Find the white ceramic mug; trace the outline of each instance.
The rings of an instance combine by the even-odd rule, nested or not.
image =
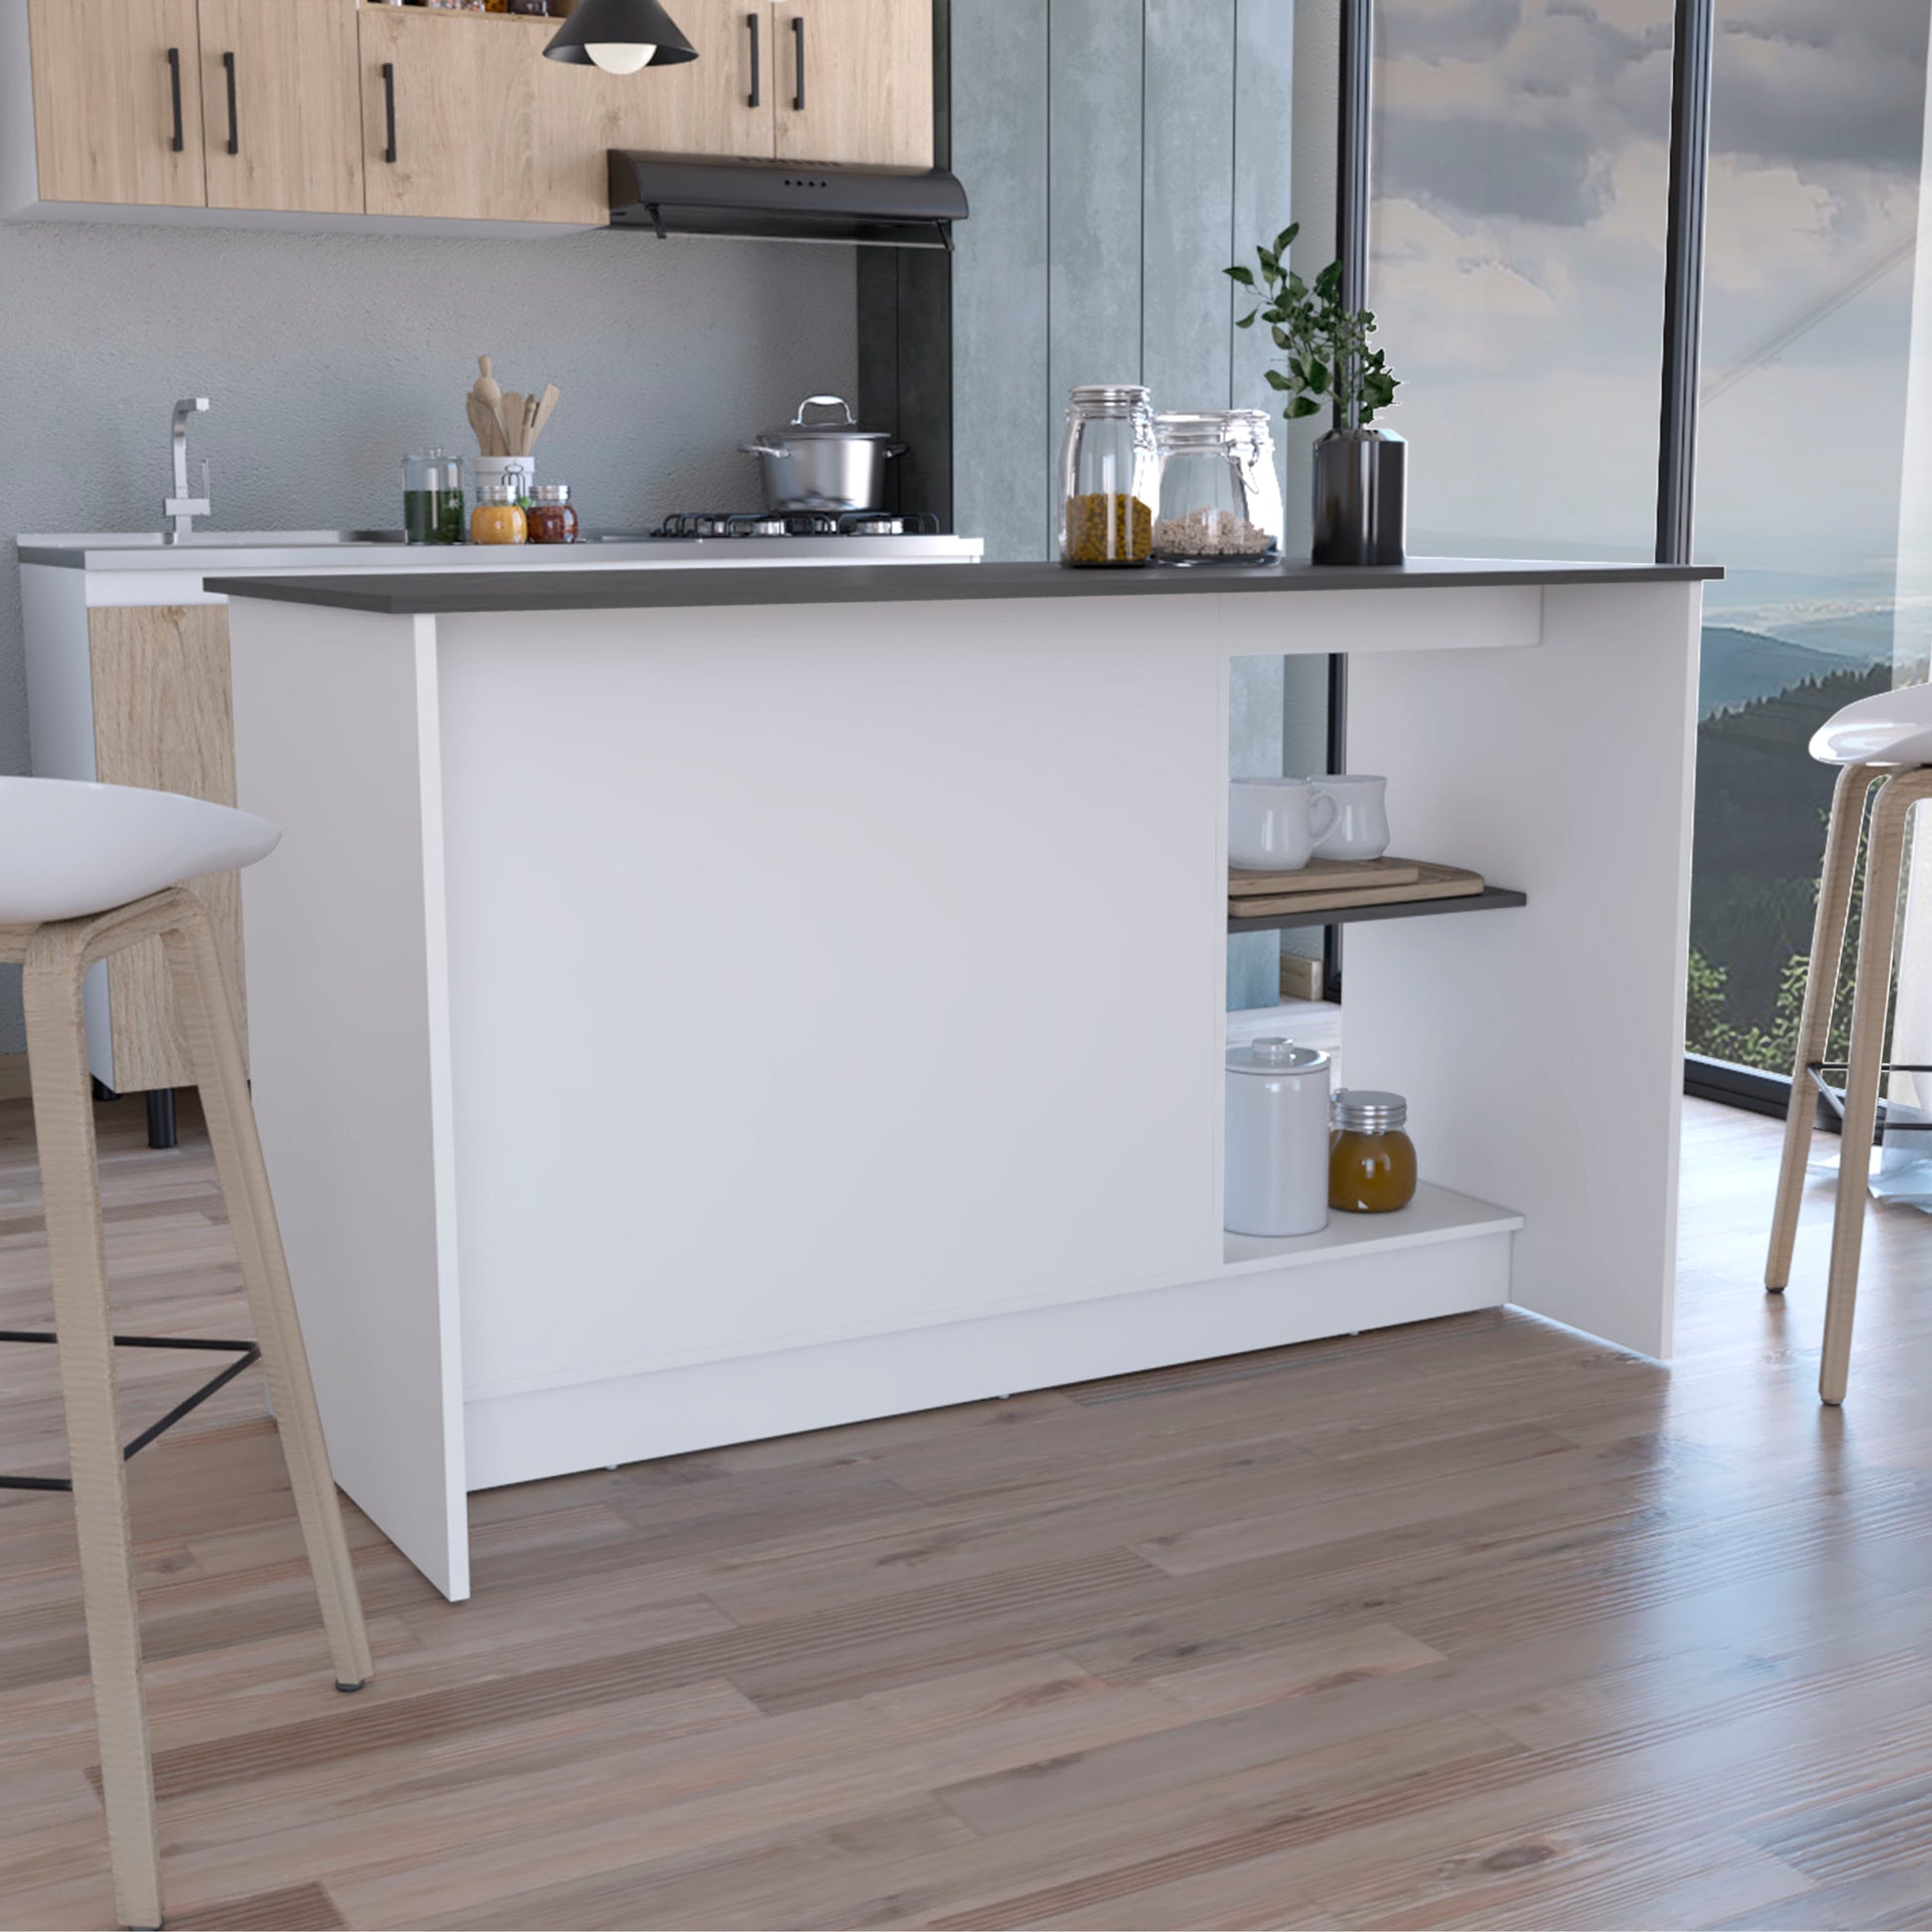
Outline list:
[[[1334,809],[1328,830],[1315,832],[1314,856],[1324,860],[1360,862],[1381,858],[1388,849],[1390,833],[1386,809],[1386,777],[1373,775],[1339,774],[1310,780],[1315,796],[1330,803]]]
[[[1229,864],[1239,869],[1267,872],[1295,871],[1307,866],[1315,851],[1317,840],[1333,827],[1337,809],[1333,801],[1317,796],[1311,781],[1286,777],[1234,778],[1230,784],[1229,825]]]

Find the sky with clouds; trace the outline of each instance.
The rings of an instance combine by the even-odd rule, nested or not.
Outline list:
[[[1373,303],[1392,364],[1409,384],[1387,422],[1412,440],[1412,547],[1648,556],[1653,536],[1671,47],[1671,0],[1378,0]],[[1886,570],[1894,538],[1932,0],[1717,0],[1699,547],[1742,572],[1729,600],[1866,585]]]

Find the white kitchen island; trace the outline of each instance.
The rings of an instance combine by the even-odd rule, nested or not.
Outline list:
[[[339,1479],[447,1595],[469,1593],[467,1491],[607,1464],[1513,1302],[1634,1350],[1669,1352],[1701,570],[1418,562],[1402,570],[1070,573],[1043,566],[210,579],[230,608],[239,803],[283,823],[284,846],[245,880],[254,1090]],[[1221,1232],[1228,667],[1234,656],[1348,652],[1350,767],[1388,773],[1397,851],[1480,870],[1527,904],[1356,924],[1348,941],[1344,1027],[1350,1082],[1405,1091],[1428,1184],[1411,1209],[1274,1243]]]

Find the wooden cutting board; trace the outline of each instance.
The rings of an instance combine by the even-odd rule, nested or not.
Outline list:
[[[1345,862],[1314,859],[1305,868],[1290,872],[1262,872],[1229,868],[1229,897],[1260,896],[1273,897],[1302,892],[1359,890],[1385,886],[1391,887],[1418,883],[1422,874],[1418,862],[1386,857],[1377,860]]]
[[[1315,913],[1360,905],[1404,902],[1478,895],[1486,884],[1479,873],[1423,862],[1408,862],[1418,876],[1412,883],[1380,886],[1365,889],[1302,892],[1264,897],[1229,897],[1229,916],[1233,918],[1269,917],[1303,912]]]

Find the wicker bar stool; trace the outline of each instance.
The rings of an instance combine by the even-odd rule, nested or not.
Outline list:
[[[1875,695],[1845,707],[1817,731],[1809,747],[1813,759],[1840,766],[1830,818],[1765,1274],[1766,1291],[1779,1293],[1788,1285],[1816,1099],[1824,1080],[1837,978],[1868,793],[1872,791],[1851,1035],[1842,1106],[1842,1135],[1820,1382],[1821,1401],[1837,1407],[1846,1397],[1869,1168],[1880,1081],[1890,1068],[1883,1060],[1906,822],[1912,806],[1932,794],[1932,686],[1919,685]]]
[[[15,1486],[72,1488],[116,1914],[130,1928],[162,1924],[159,1847],[140,1664],[140,1640],[123,1460],[158,1432],[151,1429],[124,1449],[118,1436],[114,1358],[82,998],[83,975],[99,959],[156,936],[162,941],[207,1124],[340,1690],[358,1690],[371,1671],[366,1634],[251,1106],[233,1009],[205,909],[180,881],[254,863],[275,847],[280,830],[260,817],[176,794],[61,780],[0,777],[0,961],[22,964],[31,1090],[43,1189],[70,1477],[12,1479]],[[244,1358],[165,1419],[163,1428],[253,1358]]]

